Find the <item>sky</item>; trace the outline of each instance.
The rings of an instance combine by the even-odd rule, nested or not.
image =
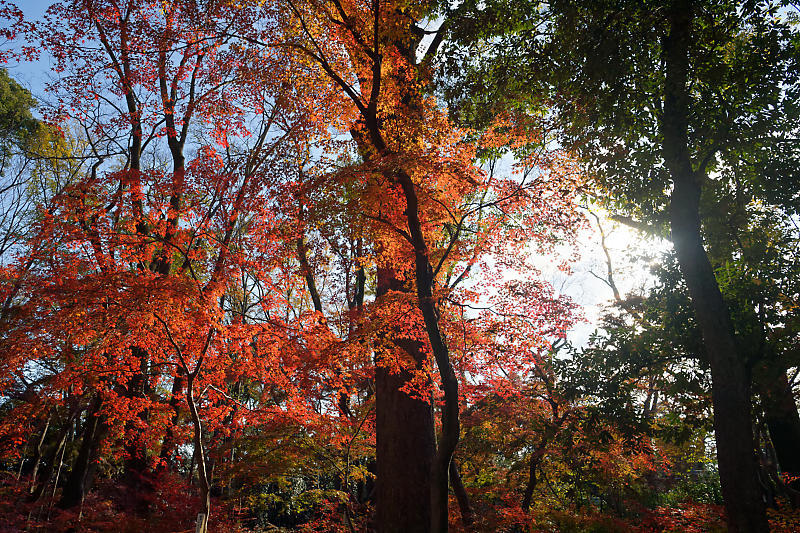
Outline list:
[[[4,66],[16,81],[29,90],[39,100],[44,98],[44,84],[49,80],[51,61],[46,57],[36,62],[27,62],[19,64],[10,63]],[[43,0],[16,0],[16,4],[24,13],[26,20],[34,20],[42,17],[45,11],[52,2]],[[4,43],[0,42],[0,49],[9,49],[23,44],[20,40]]]
[[[576,347],[586,346],[591,333],[595,330],[604,307],[613,302],[613,291],[605,281],[607,274],[607,265],[597,224],[593,217],[589,216],[590,226],[578,236],[576,246],[579,253],[579,259],[571,265],[571,273],[565,274],[556,267],[559,261],[545,256],[540,257],[535,265],[559,293],[567,296],[582,307],[585,320],[568,333],[568,340]],[[642,236],[638,231],[609,219],[607,213],[601,209],[592,207],[592,211],[598,215],[606,236],[606,246],[612,261],[614,280],[623,299],[632,295],[645,294],[648,288],[652,287],[657,279],[650,273],[650,264],[671,247],[670,243],[662,239]],[[561,249],[559,256],[566,259],[573,250]]]

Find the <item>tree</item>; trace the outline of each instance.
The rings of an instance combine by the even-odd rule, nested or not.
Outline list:
[[[733,3],[675,2],[668,5],[594,3],[590,6],[556,2],[546,6],[499,3],[464,11],[473,15],[461,18],[461,42],[482,43],[494,59],[474,72],[488,73],[493,88],[472,103],[503,91],[517,104],[529,108],[553,102],[565,144],[580,152],[601,190],[609,191],[609,204],[654,223],[669,222],[677,257],[693,303],[711,365],[719,467],[731,531],[763,531],[767,528],[757,475],[751,419],[748,355],[742,351],[703,241],[701,194],[709,189],[711,172],[722,172],[741,152],[758,153],[787,145],[794,134],[796,67],[793,52],[797,40],[790,23],[769,3],[738,6]],[[464,106],[464,117],[471,117],[477,105]],[[485,28],[481,34],[473,31],[476,21]],[[472,76],[453,95],[476,81]]]
[[[554,188],[566,188],[564,183],[543,184],[545,179],[519,183],[511,179],[495,183],[485,178],[473,165],[473,147],[461,140],[465,133],[455,130],[427,92],[432,83],[431,66],[445,32],[436,37],[424,54],[416,51],[425,33],[420,24],[434,13],[434,5],[401,6],[390,3],[335,2],[326,4],[288,2],[286,11],[293,14],[291,32],[280,45],[294,50],[301,62],[312,61],[338,90],[352,101],[349,128],[363,163],[358,171],[369,174],[365,217],[376,222],[374,247],[377,257],[377,295],[379,303],[389,306],[394,298],[405,304],[413,293],[417,311],[406,311],[412,330],[390,332],[394,351],[406,352],[414,363],[397,374],[387,354],[377,353],[376,386],[376,419],[378,486],[377,516],[380,529],[388,531],[444,531],[448,524],[448,482],[451,459],[459,438],[459,386],[443,324],[446,296],[462,282],[475,262],[499,239],[503,209],[521,214]],[[444,393],[441,411],[441,433],[434,448],[432,412],[427,402],[406,396],[405,390],[423,373],[423,383],[431,381],[424,373],[429,349],[438,370],[438,381]],[[570,182],[558,159],[542,158],[541,167],[555,178]],[[565,204],[553,203],[555,216],[567,217],[569,193]],[[430,504],[419,504],[419,487],[430,487]],[[266,33],[258,39],[266,48],[273,42]],[[463,237],[475,230],[475,240]],[[417,511],[411,515],[406,510],[413,505]],[[524,134],[535,135],[533,128]]]
[[[55,372],[41,383],[37,394],[57,400],[58,391],[85,386],[91,406],[86,419],[81,450],[61,498],[63,508],[81,503],[91,482],[90,466],[107,434],[117,433],[122,423],[126,477],[138,506],[146,505],[145,495],[150,489],[151,449],[164,434],[164,403],[176,407],[171,396],[162,403],[155,392],[169,378],[175,395],[183,394],[191,417],[204,514],[209,515],[212,474],[204,444],[203,424],[223,422],[215,415],[204,421],[202,411],[228,402],[223,391],[233,364],[252,372],[251,358],[260,348],[254,336],[270,337],[265,325],[228,324],[223,320],[226,286],[233,273],[255,269],[262,276],[272,268],[269,200],[264,199],[273,179],[268,164],[289,156],[288,146],[306,109],[288,107],[282,80],[265,76],[242,78],[245,67],[231,59],[243,50],[234,50],[216,23],[249,25],[248,13],[221,4],[201,12],[191,5],[177,2],[164,11],[155,4],[109,2],[63,2],[52,6],[42,24],[22,24],[28,38],[37,41],[55,57],[60,76],[51,88],[60,105],[46,111],[46,117],[78,123],[83,130],[82,179],[53,198],[38,224],[37,241],[49,242],[47,247],[32,246],[22,264],[35,264],[33,272],[19,271],[20,297],[27,299],[3,341],[9,353],[9,371],[19,372],[31,360],[51,359]],[[253,96],[260,98],[257,118],[247,125]],[[255,142],[234,147],[229,139],[251,135]],[[266,57],[260,64],[247,64],[250,73],[268,65]],[[262,350],[262,364],[275,352]],[[241,240],[249,238],[255,243],[245,250]],[[200,142],[190,145],[190,134],[197,134]],[[64,46],[70,40],[84,43],[77,47]],[[50,302],[51,308],[41,308],[42,297]],[[53,338],[63,339],[63,346],[52,345]]]
[[[441,38],[422,61],[413,53],[434,6],[346,3],[171,3],[101,0],[54,3],[43,21],[15,23],[32,43],[54,55],[57,77],[49,88],[56,104],[43,110],[45,119],[77,131],[71,162],[79,178],[44,204],[10,279],[18,309],[3,327],[3,392],[15,392],[2,423],[18,450],[21,419],[51,442],[33,460],[62,455],[69,469],[65,483],[53,482],[53,496],[62,488],[59,507],[89,509],[94,479],[124,487],[126,513],[148,517],[171,473],[197,480],[198,509],[208,521],[215,492],[245,482],[248,455],[268,458],[272,445],[287,454],[255,489],[298,478],[353,529],[368,518],[354,514],[371,502],[368,492],[373,428],[376,436],[377,520],[381,530],[447,530],[449,482],[459,490],[462,511],[468,507],[452,458],[459,436],[459,410],[468,400],[459,387],[490,365],[467,346],[452,344],[467,328],[479,344],[482,332],[470,326],[472,310],[496,285],[467,288],[490,264],[519,266],[531,238],[543,252],[556,241],[572,238],[579,221],[574,212],[573,195],[581,179],[569,154],[549,147],[537,122],[509,113],[481,133],[455,128],[431,94],[431,62]],[[569,319],[554,314],[568,310],[540,284],[522,292],[542,301],[527,308],[538,340],[561,335]],[[503,357],[512,367],[530,364],[529,353],[515,347]],[[509,173],[493,172],[510,144],[517,159]],[[504,380],[489,380],[484,390],[508,385]],[[436,412],[441,414],[441,436],[436,440]],[[267,486],[270,495],[291,491]],[[49,487],[50,474],[35,489]]]

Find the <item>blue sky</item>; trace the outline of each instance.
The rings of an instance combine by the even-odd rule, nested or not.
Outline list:
[[[23,63],[19,64],[11,63],[5,66],[11,76],[28,89],[38,98],[43,97],[43,87],[48,78],[50,67],[50,61],[46,58],[42,58],[40,61],[31,63]],[[40,0],[18,0],[14,3],[23,11],[27,20],[35,20],[42,17],[47,8],[51,3],[50,1]],[[16,43],[13,42],[4,44],[4,48],[14,47]]]

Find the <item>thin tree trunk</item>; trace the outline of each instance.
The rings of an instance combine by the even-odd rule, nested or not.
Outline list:
[[[31,479],[34,480],[31,487],[33,490],[33,485],[37,477],[42,455],[42,449],[49,427],[53,414],[51,413],[47,419],[45,424],[42,430],[36,446],[34,450],[33,463],[33,468],[31,476]],[[23,465],[24,463],[24,457],[23,459]]]
[[[15,479],[17,482],[21,479],[26,460],[27,453],[27,449],[30,444],[30,441],[27,441],[20,458],[20,460]]]
[[[458,503],[463,525],[467,528],[471,527],[474,521],[473,514],[469,498],[461,479],[458,466],[454,458],[450,464],[450,482]]]
[[[305,242],[304,228],[301,228],[301,234],[296,240],[297,253],[298,259],[302,273],[306,281],[307,288],[309,292],[315,312],[324,316],[324,310],[322,304],[321,297],[316,282],[314,273],[308,261],[308,248]],[[354,417],[349,406],[350,396],[345,385],[345,389],[338,392],[337,404],[341,415],[350,418]],[[302,199],[299,200],[298,219],[302,225],[304,222],[304,214],[305,208]],[[337,377],[341,376],[341,372],[340,368],[335,368],[334,371]],[[302,184],[303,173],[301,168],[298,173]],[[352,318],[350,331],[352,332]]]
[[[688,288],[705,344],[711,368],[712,380],[712,396],[719,472],[729,531],[747,533],[767,532],[769,528],[759,483],[757,459],[754,450],[749,382],[749,376],[743,354],[739,352],[729,312],[721,294],[714,272],[703,245],[699,207],[704,169],[695,170],[692,165],[688,141],[689,96],[687,87],[689,64],[688,51],[691,40],[692,4],[690,0],[674,0],[669,11],[670,32],[665,44],[666,76],[662,126],[664,159],[673,179],[671,210],[672,237],[679,264]]]
[[[66,425],[59,435],[59,437],[47,459],[44,466],[39,473],[39,479],[34,478],[34,482],[31,487],[29,501],[38,501],[42,496],[51,479],[56,466],[56,462],[59,454],[66,445],[66,441],[70,431],[71,419],[65,422]]]
[[[523,497],[522,504],[522,508],[524,511],[528,511],[532,502],[532,497],[538,482],[536,471],[544,455],[544,450],[547,443],[542,443],[534,452],[530,458],[529,467],[529,478]]]
[[[53,483],[53,489],[51,493],[50,504],[49,502],[47,520],[50,521],[50,513],[52,509],[58,487],[60,476],[64,463],[64,457],[66,450],[66,443],[61,447],[61,451],[57,462],[57,466]],[[73,432],[70,439],[70,444],[74,439],[75,436]]]
[[[181,401],[180,397],[184,384],[184,378],[180,369],[174,378],[170,396],[169,405],[173,412],[171,424],[167,429],[163,440],[159,457],[163,462],[163,468],[168,469],[172,463],[174,450],[176,446],[175,432],[180,420],[180,410]]]
[[[194,441],[195,454],[198,471],[198,480],[200,489],[201,503],[201,511],[204,515],[204,523],[199,531],[206,532],[209,519],[211,506],[210,495],[210,490],[211,484],[203,441],[203,435],[202,424],[197,409],[193,393],[194,378],[195,374],[189,374],[187,382],[186,399],[189,409],[193,425],[194,433]]]

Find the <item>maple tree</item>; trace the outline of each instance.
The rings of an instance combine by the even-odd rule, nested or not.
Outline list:
[[[209,514],[211,478],[203,438],[204,425],[223,423],[227,413],[218,406],[235,364],[242,376],[259,347],[253,330],[223,319],[226,279],[241,271],[271,269],[269,236],[276,224],[263,194],[271,182],[269,163],[287,156],[297,111],[282,105],[280,80],[254,78],[250,85],[231,83],[240,74],[230,68],[233,49],[225,47],[225,37],[208,27],[211,20],[240,21],[244,14],[220,4],[216,12],[200,13],[179,2],[167,9],[135,1],[54,4],[43,23],[24,28],[30,39],[38,40],[56,59],[61,76],[50,89],[61,98],[51,117],[81,125],[85,178],[56,197],[40,225],[37,240],[48,245],[30,250],[37,269],[26,276],[15,297],[28,301],[18,307],[16,320],[24,324],[6,338],[9,369],[26,365],[23,350],[55,365],[50,379],[39,379],[39,396],[61,404],[60,391],[68,391],[73,401],[89,402],[81,448],[59,504],[67,509],[81,502],[91,481],[91,464],[107,435],[122,430],[127,474],[135,495],[148,490],[149,450],[183,395],[193,428],[193,440],[205,515]],[[252,126],[253,146],[231,147],[227,137],[247,130],[241,101],[256,93],[264,110]],[[172,399],[154,403],[151,392],[171,378]],[[243,249],[244,228],[267,239],[255,246]],[[170,459],[176,431],[168,427],[161,459]],[[203,135],[188,162],[185,153],[190,134]],[[248,254],[264,254],[268,258],[253,267]],[[261,366],[276,351],[272,346],[262,355]],[[278,302],[261,302],[265,313]],[[145,156],[154,159],[151,165],[142,164]],[[228,424],[240,421],[231,412]],[[79,41],[83,46],[64,46]]]

